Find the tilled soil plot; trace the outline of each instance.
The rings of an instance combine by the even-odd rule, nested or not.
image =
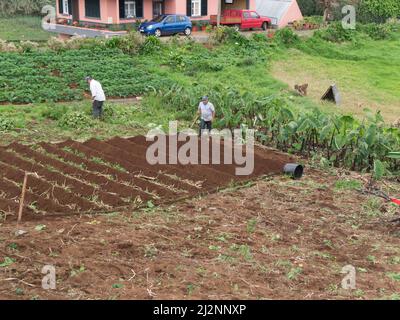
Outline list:
[[[312,163],[301,180],[292,180],[284,176],[268,177],[237,187],[171,204],[103,214],[85,214],[77,216],[55,216],[44,221],[24,220],[17,227],[16,223],[0,223],[0,299],[248,299],[399,299],[400,285],[400,224],[388,222],[400,214],[397,208],[381,200],[357,192],[353,189],[340,187],[345,182],[353,182],[360,177],[356,173],[312,169]],[[349,265],[356,267],[356,289],[342,288],[343,277],[342,268]],[[55,268],[56,288],[52,290],[42,288],[43,267],[49,265]],[[396,183],[384,182],[392,189],[391,193],[398,198],[400,188]],[[16,235],[16,230],[25,230],[24,234]]]
[[[176,201],[205,193],[210,193],[234,184],[243,183],[261,176],[281,173],[285,164],[291,161],[290,157],[277,152],[256,147],[254,151],[254,169],[252,175],[237,176],[235,169],[244,165],[237,165],[233,155],[233,164],[207,164],[185,165],[180,164],[150,165],[146,158],[146,151],[153,142],[147,142],[145,137],[140,136],[127,139],[116,137],[106,141],[91,139],[83,143],[70,140],[55,144],[45,142],[33,145],[14,143],[0,149],[0,212],[8,219],[15,219],[25,171],[34,174],[29,176],[24,211],[24,219],[42,218],[43,214],[51,215],[81,213],[104,212],[130,207],[149,206]],[[202,150],[200,139],[198,144],[199,156],[199,163],[212,162],[212,139],[208,146],[208,155],[200,152]],[[232,147],[226,148],[220,144],[220,162],[224,161],[226,153],[234,154]],[[178,150],[186,142],[177,142]],[[167,142],[173,142],[175,137],[168,137]],[[169,148],[167,144],[166,153],[169,156]]]

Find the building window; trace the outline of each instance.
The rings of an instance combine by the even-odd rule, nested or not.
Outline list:
[[[143,0],[119,0],[119,15],[121,19],[143,18]]]
[[[129,19],[129,18],[133,18],[136,17],[136,2],[134,1],[126,1],[125,4],[125,17]]]
[[[63,14],[68,15],[69,13],[69,0],[63,0]]]
[[[100,0],[85,0],[85,15],[86,17],[95,18],[100,18]]]
[[[191,16],[201,16],[201,0],[192,0],[192,9]],[[208,0],[204,0],[206,1]]]

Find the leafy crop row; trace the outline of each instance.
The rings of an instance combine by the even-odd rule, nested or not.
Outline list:
[[[243,126],[257,129],[257,137],[260,142],[277,148],[284,151],[308,156],[319,154],[328,162],[336,166],[341,166],[356,170],[372,170],[375,161],[380,160],[388,163],[388,169],[395,171],[400,169],[398,160],[394,157],[390,156],[392,151],[400,150],[400,129],[386,126],[379,112],[374,115],[366,109],[366,118],[361,121],[350,115],[340,115],[328,114],[316,108],[306,109],[294,107],[289,98],[281,95],[264,97],[259,97],[249,92],[241,93],[232,89],[221,90],[217,88],[210,91],[210,98],[218,107],[218,117],[215,125],[220,128],[237,128]],[[184,106],[192,106],[197,102],[196,98],[205,89],[200,87],[187,89],[175,85],[170,90],[159,95],[163,105],[170,108],[182,107],[181,111],[192,112]]]
[[[83,92],[89,88],[83,79],[87,74],[100,79],[108,96],[124,97],[140,95],[150,90],[158,89],[172,85],[169,80],[154,76],[143,69],[136,59],[123,53],[118,49],[86,50],[66,50],[57,54],[51,51],[37,51],[21,54],[12,52],[0,53],[0,102],[25,103],[52,101],[64,101],[79,100],[83,98]]]

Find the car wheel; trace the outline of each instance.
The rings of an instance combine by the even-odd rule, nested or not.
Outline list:
[[[188,28],[185,28],[184,32],[186,36],[190,36],[192,31],[191,28],[187,27]]]
[[[268,23],[266,22],[265,21],[262,25],[262,28],[265,32],[268,28]]]
[[[156,29],[155,32],[155,36],[157,37],[161,37],[162,34],[160,29]]]

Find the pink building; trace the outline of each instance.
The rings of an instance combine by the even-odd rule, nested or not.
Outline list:
[[[295,21],[299,21],[303,20],[303,16],[299,6],[296,0],[256,0],[256,9],[259,14],[270,18],[273,26],[280,28],[284,27]]]
[[[72,23],[75,22],[102,25],[113,25],[133,23],[137,20],[150,20],[161,14],[184,14],[191,17],[194,20],[208,20],[210,16],[218,13],[218,1],[221,1],[221,5],[222,11],[226,9],[248,9],[255,10],[256,6],[256,0],[57,0],[57,18],[61,19],[65,19]]]

